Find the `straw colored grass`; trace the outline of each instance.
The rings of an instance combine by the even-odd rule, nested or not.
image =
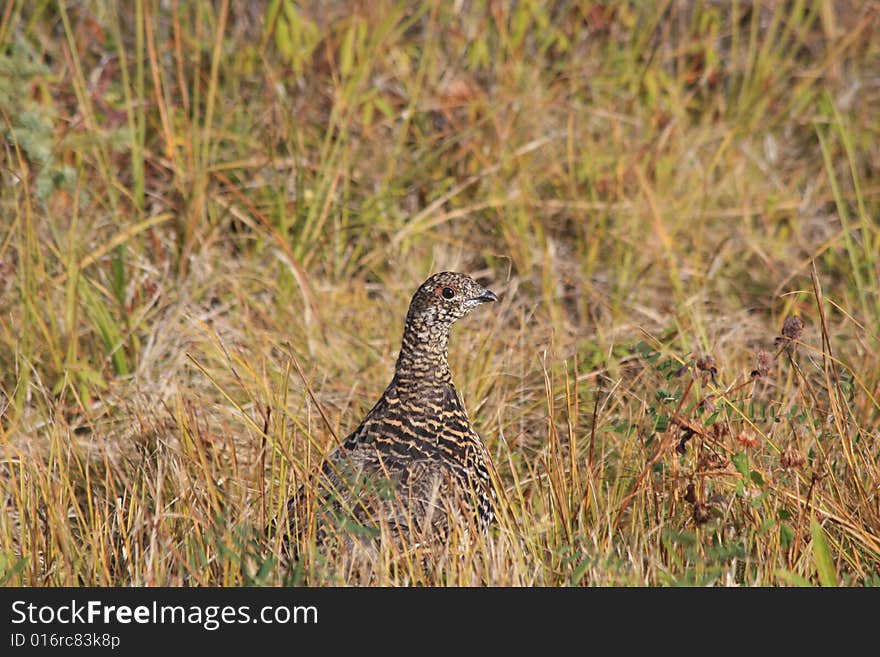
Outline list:
[[[438,584],[443,585],[880,585],[880,259],[880,13],[873,2],[460,3],[456,2],[82,3],[12,0],[0,14],[0,581],[14,585]],[[486,536],[461,533],[430,555],[384,543],[376,552],[326,554],[306,544],[298,563],[285,560],[278,531],[288,496],[365,414],[390,379],[409,297],[429,272],[464,270],[488,284],[502,301],[455,326],[449,355],[456,384],[494,460],[501,494],[498,525]]]

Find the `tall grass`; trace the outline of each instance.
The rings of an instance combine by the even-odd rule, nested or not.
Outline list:
[[[80,3],[12,0],[0,13],[0,501],[0,583],[19,585],[461,584],[638,585],[880,585],[880,367],[877,362],[880,126],[878,11],[874,4],[845,2],[473,3],[182,3]],[[375,553],[330,555],[308,549],[296,564],[286,561],[275,523],[284,521],[286,499],[369,408],[390,378],[408,298],[428,272],[466,269],[498,292],[502,303],[457,325],[449,353],[455,381],[493,457],[500,494],[498,524],[488,536],[458,535],[431,557],[386,543]]]

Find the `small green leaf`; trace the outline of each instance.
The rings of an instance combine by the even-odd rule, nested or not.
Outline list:
[[[769,518],[763,521],[758,531],[758,535],[762,535],[775,527],[778,522],[774,520]]]
[[[732,461],[737,469],[743,477],[748,479],[750,475],[748,454],[743,451],[736,454],[732,457]]]
[[[812,546],[813,555],[820,583],[824,587],[835,587],[839,586],[837,574],[834,563],[824,531],[815,518],[811,518],[811,524]]]
[[[577,586],[585,575],[591,563],[591,559],[588,557],[584,557],[574,570],[571,576],[571,585]]]
[[[81,366],[77,372],[77,376],[80,380],[91,384],[100,389],[105,390],[109,387],[102,375],[97,371],[87,366]]]
[[[255,582],[262,584],[262,583],[271,581],[270,576],[277,566],[277,560],[272,557],[268,557],[262,565],[254,578]]]
[[[792,527],[785,523],[780,523],[780,542],[783,547],[788,547],[794,539],[795,533]]]
[[[658,415],[655,420],[654,426],[653,430],[657,432],[661,432],[665,431],[668,427],[670,421],[668,416],[662,415]]]
[[[343,78],[347,78],[350,74],[354,66],[355,54],[354,56],[356,29],[353,27],[349,27],[344,36],[340,51],[340,72]]]
[[[294,48],[291,39],[290,30],[285,19],[279,18],[274,31],[274,37],[276,46],[283,56],[289,60],[293,58],[294,54]]]
[[[12,553],[6,553],[0,552],[0,585],[8,585],[20,573],[28,566],[29,560],[24,557],[19,558]]]
[[[778,578],[791,585],[801,587],[812,587],[811,583],[806,579],[799,575],[790,571],[784,570],[777,570],[773,572]]]
[[[763,504],[767,497],[768,493],[766,490],[758,495],[752,498],[749,503],[751,507],[756,508],[760,508]]]
[[[395,114],[394,110],[390,104],[385,98],[381,97],[376,97],[374,101],[376,108],[380,110],[387,118],[392,118]]]
[[[762,476],[757,470],[751,470],[751,480],[756,484],[762,487],[765,483]]]

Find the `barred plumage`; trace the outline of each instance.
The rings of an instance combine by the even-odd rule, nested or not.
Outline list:
[[[479,435],[474,431],[452,380],[448,364],[448,339],[452,324],[480,304],[497,300],[497,296],[463,273],[445,272],[432,275],[414,294],[407,315],[402,344],[391,383],[360,424],[327,458],[309,484],[301,487],[288,503],[291,535],[302,536],[306,494],[318,495],[317,540],[323,543],[334,524],[336,532],[347,529],[370,535],[383,523],[403,542],[431,541],[447,535],[451,522],[475,523],[484,531],[494,519],[494,490],[489,471],[490,458]]]

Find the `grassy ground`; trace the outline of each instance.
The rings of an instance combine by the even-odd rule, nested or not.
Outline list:
[[[625,585],[880,585],[880,224],[880,6],[874,2],[525,2],[327,3],[73,2],[11,0],[0,17],[0,583],[19,585],[215,585],[299,583]],[[456,326],[449,354],[457,386],[495,461],[502,494],[500,523],[487,538],[455,537],[441,558],[429,562],[387,547],[369,559],[307,553],[296,568],[279,559],[280,539],[264,529],[282,514],[288,494],[370,407],[390,379],[408,298],[429,272],[467,270],[502,298]]]

